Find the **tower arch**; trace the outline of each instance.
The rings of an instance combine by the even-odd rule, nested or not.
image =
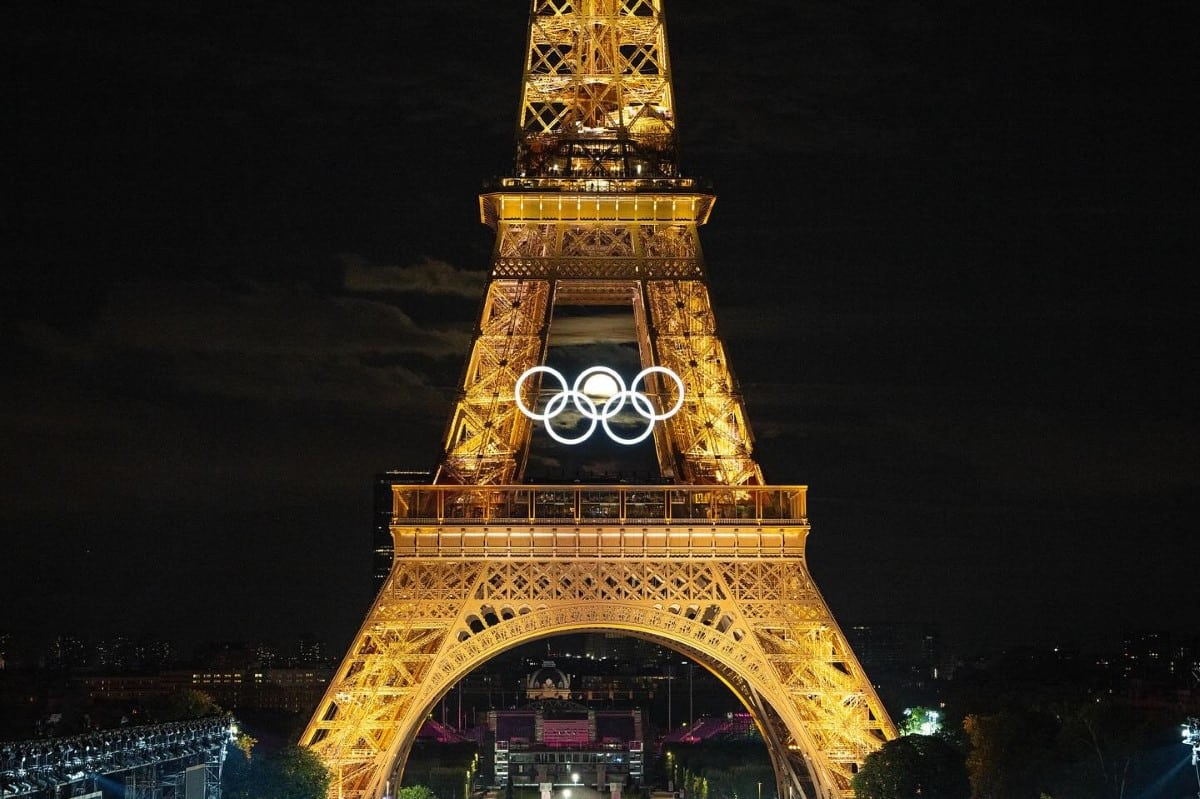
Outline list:
[[[379,762],[390,764],[380,772],[390,774],[402,767],[423,723],[458,682],[477,669],[509,650],[562,635],[581,632],[613,633],[638,638],[674,651],[715,676],[750,713],[765,742],[782,795],[804,796],[825,778],[823,772],[809,765],[825,758],[818,744],[807,731],[808,721],[791,710],[792,704],[778,683],[762,676],[772,673],[768,661],[740,644],[713,634],[708,624],[681,616],[675,626],[666,615],[672,610],[631,603],[582,603],[541,609],[502,629],[488,628],[470,639],[459,639],[433,661],[434,672],[410,709],[395,722],[396,734]],[[838,795],[837,786],[827,785],[816,795]]]
[[[343,794],[379,797],[384,777],[405,758],[425,717],[450,687],[480,665],[521,644],[568,633],[609,631],[645,639],[679,652],[716,675],[751,712],[767,744],[783,796],[850,796],[850,778],[867,755],[896,732],[808,573],[803,551],[807,522],[790,516],[802,510],[802,487],[763,487],[742,490],[742,506],[769,510],[790,496],[789,516],[726,526],[705,522],[621,528],[603,524],[545,527],[479,517],[479,529],[443,523],[429,530],[397,524],[397,564],[303,738],[335,769]],[[495,486],[481,492],[491,507],[512,503],[499,495],[563,492],[587,519],[585,494],[597,502],[595,486]],[[620,505],[653,491],[703,493],[699,487],[624,486],[615,489]],[[459,486],[422,486],[410,492],[449,495],[464,491]],[[487,541],[487,551],[475,552],[476,538]],[[398,508],[420,507],[421,502],[404,502]],[[456,506],[443,496],[442,506]]]

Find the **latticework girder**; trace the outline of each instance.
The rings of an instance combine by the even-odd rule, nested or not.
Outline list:
[[[761,471],[751,455],[752,438],[733,378],[728,368],[723,346],[717,332],[706,284],[701,281],[648,281],[647,286],[652,327],[659,362],[681,376],[687,389],[683,410],[667,422],[681,464],[683,480],[688,483],[735,485],[762,484]]]
[[[462,391],[449,425],[443,462],[438,478],[441,482],[483,484],[512,482],[518,470],[518,459],[529,434],[529,420],[519,412],[515,402],[515,384],[521,373],[541,361],[550,285],[545,281],[493,280],[488,287],[479,331],[475,339],[464,377]]]
[[[728,366],[710,302],[697,231],[711,208],[711,197],[696,194],[595,196],[497,193],[485,196],[483,219],[496,228],[495,263],[482,323],[453,418],[439,481],[492,484],[510,481],[524,462],[529,425],[519,417],[511,391],[520,372],[546,358],[548,320],[557,304],[573,304],[588,293],[611,294],[610,286],[625,287],[631,278],[645,287],[631,307],[644,366],[663,365],[679,375],[685,386],[684,406],[656,436],[662,473],[691,484],[762,485],[762,474],[752,455],[752,438],[736,383]],[[481,372],[488,367],[495,371],[491,379]],[[518,301],[509,295],[523,291]]]
[[[720,676],[752,708],[759,699],[770,711],[755,714],[768,737],[802,752],[813,771],[813,783],[822,798],[849,795],[850,773],[894,730],[810,576],[802,553],[806,525],[773,526],[775,544],[756,549],[741,543],[741,554],[711,558],[697,542],[712,533],[661,528],[658,532],[677,543],[666,556],[630,556],[628,544],[604,545],[616,531],[601,525],[589,529],[598,542],[594,557],[545,557],[513,545],[513,528],[505,527],[504,544],[470,556],[461,531],[445,526],[396,528],[398,537],[420,542],[412,555],[398,556],[391,575],[303,739],[337,772],[342,797],[379,797],[384,780],[440,697],[469,671],[508,648],[534,639],[580,630],[608,630],[647,638],[676,649]],[[745,540],[741,527],[722,530],[729,539]],[[560,530],[561,546],[578,545],[569,531]],[[476,531],[486,541],[494,529],[482,524]],[[776,751],[777,771],[789,755]],[[546,534],[547,530],[533,526],[528,535]]]
[[[665,38],[658,1],[586,0],[579,2],[535,2],[530,31],[521,116],[521,130],[535,133],[575,132],[575,127],[625,129],[652,117],[665,130],[674,114]]]
[[[742,400],[717,330],[698,236],[715,198],[678,173],[671,80],[660,0],[533,0],[518,125],[516,172],[480,198],[481,220],[497,231],[491,277],[434,486],[396,487],[393,570],[301,740],[333,768],[338,799],[380,799],[389,774],[401,769],[423,719],[455,682],[510,647],[568,632],[602,630],[642,637],[677,650],[717,675],[749,708],[765,737],[783,796],[851,797],[850,774],[895,730],[808,572],[803,549],[808,527],[803,486],[764,486]],[[681,408],[652,429],[662,481],[651,485],[523,486],[533,426],[515,401],[518,377],[547,359],[556,308],[567,305],[628,306],[642,367],[665,366],[684,384]],[[661,410],[674,387],[650,373],[643,388],[649,405]],[[539,385],[530,378],[522,400],[532,408]]]
[[[562,2],[534,0],[518,121],[517,176],[672,177],[676,175],[675,117],[663,19],[658,0],[585,0]]]

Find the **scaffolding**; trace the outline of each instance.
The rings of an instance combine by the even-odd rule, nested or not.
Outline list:
[[[0,744],[0,797],[29,797],[33,799],[54,799],[83,796],[101,791],[104,786],[120,785],[126,799],[183,799],[183,773],[189,768],[199,766],[205,769],[205,799],[220,799],[221,772],[227,745],[232,739],[232,719],[226,716],[177,722],[102,730],[65,738],[30,740]]]

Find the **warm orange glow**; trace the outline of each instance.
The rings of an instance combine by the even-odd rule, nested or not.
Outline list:
[[[673,96],[659,0],[534,0],[519,123],[516,173],[480,199],[481,220],[496,231],[492,273],[472,349],[448,428],[435,484],[394,487],[393,570],[301,739],[337,774],[331,797],[375,799],[397,763],[401,769],[424,718],[453,683],[512,646],[572,631],[606,631],[641,637],[674,648],[716,675],[751,710],[782,781],[775,795],[800,795],[811,781],[820,796],[848,796],[852,772],[896,730],[810,575],[804,550],[809,529],[804,485],[765,486],[746,415],[713,314],[698,234],[716,198],[676,172]],[[519,410],[538,389],[517,384],[526,371],[546,364],[550,320],[559,305],[604,305],[629,309],[639,356],[653,397],[682,397],[677,413],[652,425],[661,481],[645,485],[524,485],[533,422]],[[659,384],[668,369],[687,390]],[[601,397],[615,387],[594,385],[586,389]]]

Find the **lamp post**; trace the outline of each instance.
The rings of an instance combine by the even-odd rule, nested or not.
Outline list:
[[[689,714],[688,721],[689,729],[694,725],[695,721],[694,717],[693,696],[693,677],[694,663],[688,662],[688,678],[689,700]]]
[[[667,727],[668,735],[673,730],[672,723],[672,691],[673,669],[672,669],[667,673],[668,687],[667,695],[668,713],[668,723]]]

